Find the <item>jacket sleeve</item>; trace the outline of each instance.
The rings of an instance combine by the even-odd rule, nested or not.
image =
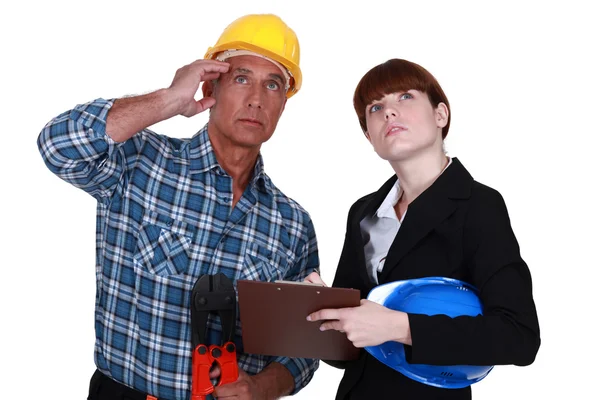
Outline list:
[[[364,285],[360,278],[360,273],[356,269],[356,263],[357,251],[364,251],[360,249],[353,248],[352,238],[353,234],[351,224],[354,214],[361,203],[361,199],[355,203],[350,209],[348,215],[345,237],[343,247],[332,286],[346,288],[361,289],[361,296],[364,298],[367,293],[363,287]]]
[[[464,245],[465,263],[472,281],[478,289],[483,306],[483,314],[476,317],[460,317],[452,318],[440,315],[432,316],[409,314],[413,345],[407,347],[407,357],[409,362],[437,365],[506,365],[511,364],[523,366],[531,364],[534,360],[540,345],[540,333],[537,315],[532,293],[532,279],[527,265],[521,257],[518,243],[512,230],[506,206],[500,194],[491,188],[484,188],[473,200],[474,204],[467,217],[464,233]]]
[[[60,178],[85,191],[100,201],[111,196],[121,177],[124,169],[122,157],[119,153],[119,149],[123,144],[115,143],[106,133],[106,119],[109,111],[113,104],[111,100],[98,99],[91,102],[79,105],[73,109],[65,112],[51,120],[39,134],[37,142],[39,151],[47,167]]]

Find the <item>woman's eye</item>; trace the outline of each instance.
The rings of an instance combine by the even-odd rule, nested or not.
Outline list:
[[[382,109],[382,106],[378,104],[371,106],[369,110],[370,113],[373,113],[378,111]]]
[[[400,95],[399,100],[402,100],[411,99],[414,97],[409,93],[404,93]]]

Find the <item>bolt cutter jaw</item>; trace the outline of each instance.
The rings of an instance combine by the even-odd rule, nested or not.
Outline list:
[[[238,370],[236,352],[236,347],[233,341],[236,323],[236,294],[233,284],[229,278],[221,273],[214,275],[202,275],[196,282],[192,291],[190,300],[192,331],[192,393],[191,400],[204,400],[205,396],[215,391],[209,376],[211,367],[216,363],[221,368],[221,376],[217,385],[218,386],[237,381],[238,377]],[[208,317],[213,312],[218,313],[221,321],[222,331],[222,340],[221,345],[206,345],[206,332]]]

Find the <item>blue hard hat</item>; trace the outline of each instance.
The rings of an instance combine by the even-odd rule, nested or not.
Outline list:
[[[371,290],[367,299],[391,309],[408,313],[431,315],[441,314],[453,317],[464,315],[473,316],[482,314],[482,306],[477,294],[477,289],[471,285],[458,280],[442,277],[429,277],[425,278],[397,281],[378,286]],[[481,380],[492,370],[493,366],[456,365],[443,366],[407,363],[403,344],[395,341],[389,341],[376,346],[366,346],[365,350],[381,362],[414,380],[432,386],[443,388],[463,388]]]

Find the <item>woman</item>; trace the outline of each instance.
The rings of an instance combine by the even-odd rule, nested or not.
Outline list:
[[[393,340],[404,343],[409,363],[441,365],[498,365],[502,364],[529,365],[534,361],[540,344],[539,327],[533,298],[530,271],[520,255],[519,246],[512,230],[504,200],[497,191],[474,180],[458,159],[446,157],[443,142],[449,130],[451,113],[448,100],[436,79],[422,67],[405,60],[393,59],[371,69],[359,82],[354,95],[354,106],[363,132],[381,158],[388,161],[395,173],[379,190],[358,200],[350,209],[345,241],[333,286],[360,289],[363,300],[358,308],[319,310],[306,318],[312,321],[320,321],[322,330],[334,329],[344,332],[356,347],[374,346]],[[364,299],[375,286],[391,282],[432,276],[443,276],[467,282],[477,287],[483,306],[483,315],[472,317],[429,316],[395,311]],[[436,388],[413,380],[380,362],[363,350],[358,361],[330,364],[346,369],[336,399],[471,399],[471,387],[459,389]],[[324,284],[314,272],[307,280]]]

